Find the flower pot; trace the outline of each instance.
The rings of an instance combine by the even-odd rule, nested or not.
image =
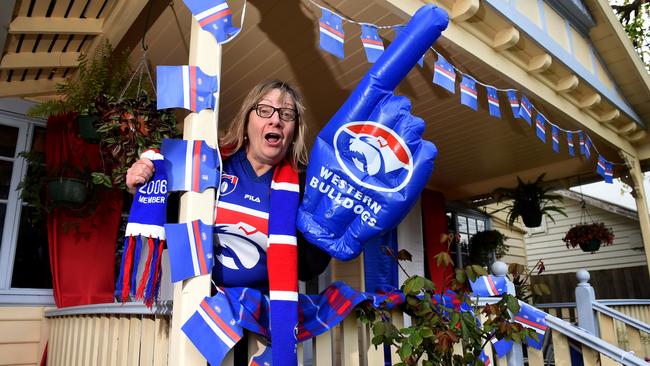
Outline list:
[[[526,211],[522,212],[521,217],[523,222],[526,227],[531,228],[539,227],[541,225],[542,217],[542,212],[539,210],[533,210],[529,211]]]
[[[64,178],[62,177],[55,180],[50,181],[47,186],[49,198],[56,204],[69,205],[81,204],[86,201],[87,191],[87,183],[83,180],[71,178]]]
[[[90,143],[98,143],[101,137],[96,128],[95,124],[98,119],[98,117],[94,115],[78,115],[77,119],[79,134],[83,139]]]
[[[597,239],[592,239],[587,241],[579,243],[580,248],[585,252],[593,253],[594,252],[598,251],[601,245],[601,241]]]

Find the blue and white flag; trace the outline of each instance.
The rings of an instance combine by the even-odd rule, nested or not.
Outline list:
[[[557,126],[553,125],[551,125],[552,127],[552,145],[553,149],[557,154],[559,151],[559,130]]]
[[[322,16],[319,21],[320,33],[320,47],[324,50],[342,59],[344,58],[344,39],[345,37],[342,22],[342,18],[338,15],[333,13],[328,10],[323,8],[322,11]]]
[[[468,106],[476,111],[478,108],[477,98],[476,81],[471,77],[467,75],[463,75],[460,86],[461,98],[461,103]]]
[[[513,114],[513,115],[516,119],[519,115],[520,103],[515,90],[508,90],[507,92],[509,103],[511,107]]]
[[[441,86],[446,89],[451,93],[455,93],[455,84],[456,74],[454,68],[445,58],[438,54],[438,59],[435,64],[434,71],[433,83]]]
[[[526,303],[519,301],[520,307],[520,312],[515,315],[515,322],[519,323],[525,327],[532,329],[538,334],[538,340],[527,337],[527,344],[539,350],[542,348],[544,336],[547,329],[547,324],[545,319],[546,313]]]
[[[538,113],[536,117],[536,134],[537,136],[542,142],[546,143],[546,128],[545,124],[546,118],[540,113]]]
[[[218,187],[219,165],[219,159],[218,150],[211,148],[205,141],[193,140],[163,139],[161,149],[165,158],[165,164],[167,171],[170,191],[182,191],[203,192],[206,188]]]
[[[210,33],[214,36],[218,43],[223,43],[238,34],[241,29],[233,27],[232,22],[232,12],[225,0],[213,0],[209,1],[201,0],[184,0],[185,4],[199,23],[202,28]]]
[[[393,28],[395,35],[395,39],[401,33],[405,26],[403,25],[398,25]],[[424,67],[424,60],[426,53],[426,51],[419,60],[418,63],[418,64],[420,67]]]
[[[592,144],[590,137],[587,135],[585,139],[585,149],[584,153],[587,159],[589,160],[591,156],[591,154],[590,150],[593,145]]]
[[[157,109],[176,108],[182,108],[198,112],[204,109],[214,108],[217,103],[216,97],[218,90],[218,80],[216,76],[212,76],[205,74],[198,66],[157,66]]]
[[[214,297],[206,297],[200,304],[196,312],[182,325],[182,330],[207,361],[211,365],[217,366],[221,364],[228,351],[242,338],[243,332],[242,328],[236,321],[230,304],[227,297],[223,293],[219,292]]]
[[[492,343],[497,356],[499,358],[505,357],[510,351],[512,349],[514,342],[511,340],[503,339],[499,340],[492,336],[491,341]]]
[[[491,275],[486,276],[481,276],[476,279],[476,281],[471,281],[470,279],[470,284],[472,291],[476,296],[489,297],[499,296],[507,293],[507,281],[505,277],[499,277]]]
[[[610,162],[604,159],[603,155],[599,155],[598,160],[597,169],[597,173],[602,176],[605,182],[610,184],[613,183],[613,164]]]
[[[191,222],[176,224],[165,224],[165,231],[167,235],[167,243],[169,255],[171,278],[172,282],[176,282],[202,275],[210,274],[214,265],[213,244],[213,229],[212,225],[203,224],[199,219]]]
[[[574,144],[573,137],[573,133],[568,131],[567,132],[567,141],[568,151],[570,155],[571,156],[575,156]]]
[[[490,359],[487,354],[483,351],[481,351],[481,353],[479,356],[479,360],[482,361],[485,366],[489,366],[492,364]]]
[[[488,104],[489,114],[497,118],[501,118],[500,108],[498,96],[496,88],[490,86],[486,86],[487,94],[487,98]]]
[[[363,24],[361,27],[361,40],[364,47],[368,62],[373,63],[380,57],[384,50],[383,42],[379,36],[378,31],[376,27],[372,25]]]
[[[579,131],[578,134],[579,142],[579,146],[580,152],[582,155],[586,155],[585,148],[585,142],[584,135],[582,131]]]
[[[519,117],[524,119],[528,124],[532,126],[532,106],[531,104],[525,95],[522,95],[521,100],[521,102],[519,110]]]

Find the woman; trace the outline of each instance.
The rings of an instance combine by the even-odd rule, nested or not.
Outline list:
[[[275,168],[284,163],[288,163],[297,171],[306,165],[307,155],[304,138],[306,126],[302,116],[305,109],[298,92],[288,84],[277,80],[270,80],[258,84],[249,92],[226,134],[219,142],[221,154],[224,158],[219,200],[215,215],[215,255],[218,260],[212,271],[212,278],[218,286],[231,287],[250,287],[268,293],[267,255],[268,223],[270,208],[271,184]],[[327,267],[330,257],[321,250],[298,238],[298,278],[304,281],[312,278],[320,273]],[[147,159],[140,159],[127,171],[126,184],[133,193],[135,187],[148,181],[153,176],[153,163]]]

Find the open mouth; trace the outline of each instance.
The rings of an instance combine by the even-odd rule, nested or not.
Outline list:
[[[275,144],[279,142],[281,138],[281,135],[276,133],[271,132],[264,134],[264,138],[268,143],[273,144]]]

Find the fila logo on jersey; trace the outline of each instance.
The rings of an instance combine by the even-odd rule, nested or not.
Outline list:
[[[249,200],[253,202],[260,203],[261,201],[259,197],[255,197],[255,196],[249,194],[245,194],[243,198]]]
[[[370,121],[360,121],[358,122],[349,122],[338,129],[334,137],[335,156],[344,171],[349,175],[352,180],[361,186],[382,192],[397,192],[406,186],[410,180],[413,172],[413,166],[412,155],[406,143],[391,129],[378,123]],[[368,176],[375,178],[368,180]]]

